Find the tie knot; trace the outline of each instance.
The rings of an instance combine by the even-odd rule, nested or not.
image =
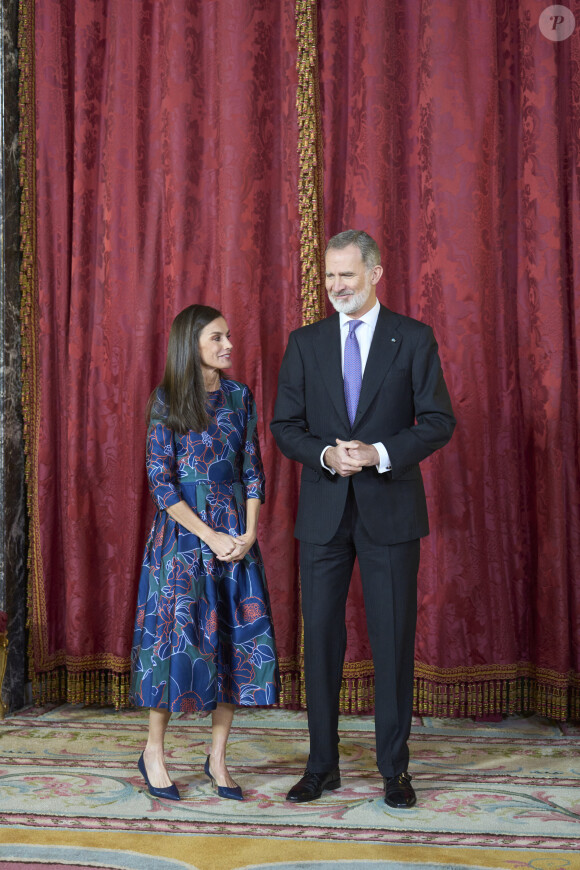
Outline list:
[[[350,320],[349,323],[349,337],[353,337],[357,328],[361,325],[362,321],[360,320]]]

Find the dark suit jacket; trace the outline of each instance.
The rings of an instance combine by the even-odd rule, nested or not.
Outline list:
[[[350,480],[325,471],[319,461],[324,446],[334,446],[336,437],[346,440],[358,439],[369,444],[381,441],[385,446],[392,462],[392,472],[379,474],[375,467],[365,468],[351,478],[359,513],[367,531],[378,544],[395,544],[425,536],[429,531],[425,496],[419,462],[449,441],[455,425],[450,399],[444,380],[434,335],[430,327],[418,321],[392,312],[382,305],[365,368],[356,418],[351,429],[345,403],[342,372],[339,318],[338,313],[291,333],[280,371],[278,392],[271,430],[281,451],[287,456],[303,464],[295,534],[300,540],[322,544],[328,542],[336,532],[344,511]]]

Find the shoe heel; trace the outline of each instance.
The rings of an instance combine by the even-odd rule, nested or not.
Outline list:
[[[338,778],[329,782],[324,786],[324,790],[335,790],[341,787],[341,780],[342,779]]]

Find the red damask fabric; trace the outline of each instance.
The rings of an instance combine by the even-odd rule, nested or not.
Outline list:
[[[151,512],[144,468],[145,403],[162,373],[169,326],[176,312],[196,300],[222,308],[232,330],[235,352],[232,376],[249,384],[257,400],[267,488],[260,533],[281,660],[294,667],[300,644],[296,549],[292,533],[297,493],[297,470],[277,452],[269,432],[278,370],[288,334],[301,321],[294,2],[151,0],[117,3],[100,0],[30,0],[35,10],[37,169],[37,374],[40,397],[32,497],[38,507],[40,546],[33,554],[32,644],[34,673],[127,672],[139,568]],[[576,573],[580,558],[580,506],[578,401],[580,228],[580,0],[567,3],[578,25],[568,38],[553,42],[537,26],[545,4],[532,0],[319,0],[317,8],[326,236],[352,226],[367,229],[380,243],[386,268],[379,296],[389,306],[433,325],[459,423],[451,444],[423,464],[433,533],[422,544],[416,670],[441,689],[485,680],[488,689],[508,675],[528,676],[540,692],[565,693],[574,687],[580,715],[580,604]],[[361,592],[355,584],[348,611],[348,660],[364,677],[368,650]],[[512,698],[482,708],[509,710]]]
[[[573,279],[579,268],[580,3],[566,4],[576,13],[577,29],[568,40],[551,41],[542,34],[537,21],[545,5],[529,0],[492,2],[321,0],[319,14],[321,98],[325,148],[325,209],[327,235],[352,227],[364,228],[377,239],[384,253],[385,277],[379,297],[389,307],[430,323],[435,331],[458,422],[451,444],[423,464],[433,532],[423,543],[416,659],[419,663],[458,671],[458,680],[469,681],[471,668],[490,668],[489,675],[502,677],[502,666],[526,664],[564,677],[580,671],[580,602],[577,572],[580,556],[578,381],[580,292]],[[361,606],[355,597],[349,616],[349,636],[358,636]]]
[[[230,0],[217,3],[191,3],[186,0],[146,0],[139,2],[36,0],[37,219],[40,422],[38,466],[41,548],[32,621],[34,665],[37,674],[64,665],[70,673],[100,667],[127,672],[140,564],[152,511],[145,478],[145,408],[149,394],[162,376],[169,326],[177,311],[196,301],[221,308],[231,329],[235,353],[231,376],[249,384],[256,398],[267,485],[260,535],[273,604],[280,656],[293,656],[296,646],[297,593],[293,532],[296,472],[278,453],[269,432],[278,372],[288,332],[300,324],[297,179],[296,54],[294,2]]]

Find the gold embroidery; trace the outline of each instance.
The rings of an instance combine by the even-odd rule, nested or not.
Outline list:
[[[324,316],[324,296],[322,288],[324,235],[323,194],[323,169],[318,71],[317,28],[316,0],[296,0],[296,31],[298,47],[297,67],[298,73],[297,97],[299,174],[298,187],[301,236],[300,241],[301,283],[303,325],[315,322]]]

